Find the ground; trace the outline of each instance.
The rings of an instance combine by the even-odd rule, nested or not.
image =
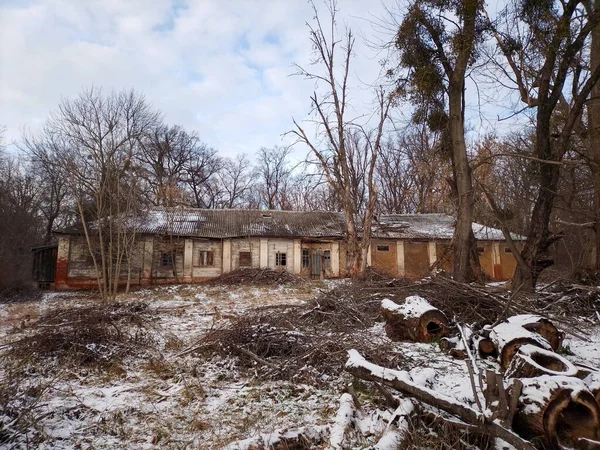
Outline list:
[[[124,357],[122,365],[101,368],[66,364],[44,359],[22,366],[18,393],[11,393],[0,411],[0,447],[53,449],[90,448],[96,449],[133,448],[204,449],[243,448],[243,440],[278,430],[310,426],[330,426],[335,419],[342,393],[349,387],[361,403],[363,411],[360,437],[348,444],[348,448],[364,448],[377,442],[388,419],[381,402],[368,388],[342,371],[335,377],[325,376],[318,382],[303,383],[301,377],[279,380],[256,376],[262,369],[257,361],[241,366],[238,357],[191,351],[200,338],[211,330],[266,305],[301,305],[331,285],[313,282],[295,286],[264,287],[200,286],[170,286],[151,288],[120,296],[119,303],[147,302],[153,346],[137,354]],[[437,344],[397,343],[389,348],[398,355],[399,368],[409,370],[414,380],[469,404],[474,403],[465,362],[442,353]],[[29,325],[48,312],[56,309],[82,307],[99,302],[91,293],[45,293],[43,300],[0,305],[0,342],[12,343],[32,332]],[[600,368],[600,326],[588,327],[589,342],[568,335],[566,342],[569,358]],[[380,322],[362,332],[384,341],[388,340]],[[27,420],[21,420],[19,434],[15,432],[15,409],[27,406]],[[9,385],[16,372],[3,363],[0,372],[4,384]],[[7,352],[11,345],[3,345],[0,351]],[[495,363],[482,361],[483,366]]]

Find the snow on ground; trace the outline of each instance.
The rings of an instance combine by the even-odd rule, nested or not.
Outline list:
[[[353,378],[346,374],[322,388],[286,381],[261,381],[237,369],[235,358],[209,357],[181,353],[211,328],[259,306],[300,304],[311,298],[323,284],[309,284],[296,287],[166,286],[146,289],[122,296],[121,301],[143,301],[149,304],[158,334],[162,333],[160,348],[161,358],[139,358],[128,361],[123,370],[99,372],[68,366],[55,378],[44,377],[44,370],[28,375],[30,385],[37,383],[45,388],[37,393],[35,432],[41,437],[40,449],[70,449],[74,448],[113,449],[117,448],[136,449],[219,449],[245,439],[312,425],[321,427],[333,425],[340,403],[340,396]],[[476,407],[465,361],[457,360],[441,352],[437,344],[398,343],[395,347],[399,363],[394,369],[407,370],[414,382]],[[69,305],[82,306],[98,300],[87,293],[49,293],[39,302],[0,305],[0,343],[19,336],[21,326],[32,321],[48,310]],[[590,333],[590,343],[570,336],[565,342],[572,360],[600,367],[600,326]],[[366,427],[376,422],[369,417],[383,417],[376,410],[366,389],[358,389],[359,398],[365,407]],[[386,339],[383,324],[379,323],[365,332]],[[493,361],[479,361],[481,368],[498,368]],[[381,436],[374,433],[371,445]],[[0,377],[6,375],[0,365]]]

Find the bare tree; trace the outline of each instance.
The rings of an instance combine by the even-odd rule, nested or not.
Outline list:
[[[133,91],[112,92],[106,95],[99,89],[92,88],[83,91],[75,100],[63,100],[56,111],[51,114],[47,124],[47,132],[61,138],[60,163],[69,174],[68,183],[79,213],[79,218],[96,275],[99,290],[103,299],[110,300],[115,298],[121,278],[124,261],[132,259],[136,233],[136,219],[140,204],[140,177],[133,157],[140,148],[140,143],[149,131],[158,125],[159,115],[151,109],[142,96]]]
[[[39,209],[45,221],[45,233],[44,242],[49,243],[52,239],[52,232],[56,226],[65,226],[73,219],[65,207],[68,200],[68,179],[70,175],[60,163],[60,150],[64,145],[60,136],[44,132],[36,136],[30,133],[23,133],[21,149],[28,157],[31,171],[39,188]]]
[[[195,207],[212,209],[218,207],[220,201],[224,191],[219,179],[219,174],[223,170],[224,160],[218,155],[216,150],[198,141],[193,150],[192,157],[189,164],[185,168],[184,179],[185,187],[189,197],[188,204]]]
[[[140,150],[138,158],[143,167],[148,188],[147,197],[151,204],[170,207],[182,203],[185,196],[182,184],[185,168],[190,165],[194,148],[197,144],[197,137],[189,134],[179,126],[169,127],[161,124],[148,132],[140,142]]]
[[[38,213],[40,191],[33,176],[31,171],[26,168],[21,160],[4,153],[1,136],[0,137],[0,287],[6,287],[25,283],[30,280],[31,268],[31,247],[39,242],[41,223]]]
[[[311,153],[318,163],[331,187],[340,201],[347,225],[346,240],[351,276],[363,274],[366,267],[366,256],[370,243],[371,228],[377,197],[374,173],[390,105],[392,99],[381,89],[377,90],[376,123],[375,130],[369,130],[349,118],[349,83],[350,68],[355,40],[351,30],[346,30],[341,41],[337,34],[336,15],[338,11],[335,0],[327,3],[329,15],[329,31],[324,28],[314,4],[315,26],[309,26],[311,43],[314,49],[314,63],[323,70],[312,72],[297,65],[298,74],[306,78],[323,84],[326,88],[321,94],[315,91],[311,97],[311,104],[315,118],[314,122],[320,130],[321,139],[309,137],[307,131],[294,119],[295,128],[292,132],[300,143],[307,145]],[[362,210],[356,208],[360,201],[357,194],[355,182],[358,176],[364,178],[365,193],[366,201]],[[338,46],[341,52],[341,63],[337,62]],[[357,167],[356,161],[365,161],[362,168]]]
[[[573,132],[581,125],[582,112],[592,90],[600,78],[600,66],[595,67],[593,71],[585,71],[585,47],[589,37],[600,21],[600,10],[586,1],[572,0],[551,5],[528,2],[521,4],[510,4],[497,23],[489,23],[494,30],[496,41],[503,58],[498,64],[499,71],[513,84],[526,108],[535,108],[536,122],[534,156],[540,175],[540,183],[534,204],[526,240],[512,285],[529,291],[535,287],[539,274],[553,263],[549,250],[551,245],[563,235],[550,231],[550,220],[556,197],[560,178],[562,161],[569,148]],[[560,129],[556,129],[557,107],[560,103],[561,111]]]
[[[292,150],[288,147],[284,147],[276,146],[272,148],[261,147],[258,152],[257,159],[256,172],[258,180],[258,189],[261,205],[271,210],[278,209],[285,210],[293,208],[289,196],[289,191],[291,188],[294,167],[290,165],[289,156]]]
[[[232,159],[225,159],[222,168],[217,175],[222,190],[220,194],[220,199],[217,203],[218,207],[230,209],[237,208],[242,208],[252,206],[256,207],[258,205],[250,205],[248,200],[251,196],[251,192],[255,185],[255,181],[252,175],[252,167],[246,155],[241,154]]]
[[[424,124],[410,124],[403,133],[385,142],[377,168],[377,181],[379,188],[379,209],[385,213],[430,213],[449,212],[451,195],[447,179],[451,174],[450,170],[444,162],[441,153],[439,133],[434,133]]]

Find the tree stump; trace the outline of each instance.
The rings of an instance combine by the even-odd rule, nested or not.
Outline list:
[[[419,342],[427,342],[447,336],[448,332],[448,321],[444,313],[427,302],[424,298],[417,296],[410,296],[400,305],[388,299],[383,300],[381,306],[381,313],[386,322],[385,329],[388,336],[391,340],[396,341],[409,340]]]
[[[564,333],[558,330],[554,324],[548,319],[544,317],[535,315],[518,315],[507,318],[507,322],[522,326],[524,328],[529,331],[537,333],[547,340],[550,345],[555,352],[560,349],[564,338]]]
[[[528,378],[521,380],[523,385],[519,398],[517,410],[512,423],[514,431],[525,439],[536,441],[546,449],[557,449],[561,446],[572,447],[576,440],[580,438],[596,440],[600,432],[600,407],[581,379],[571,377],[543,375],[535,378]]]
[[[513,358],[505,374],[505,378],[531,378],[543,375],[558,375],[572,377],[576,377],[578,370],[575,365],[563,357],[551,351],[543,349],[532,345],[526,344],[521,346]]]
[[[506,371],[515,354],[522,345],[530,344],[547,350],[551,350],[551,346],[545,338],[534,332],[529,331],[518,324],[507,322],[503,322],[493,328],[490,333],[490,338],[493,342],[499,354],[501,368]]]

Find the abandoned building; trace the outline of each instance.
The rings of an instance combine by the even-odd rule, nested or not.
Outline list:
[[[346,275],[345,224],[343,213],[245,210],[211,210],[172,208],[158,208],[150,211],[138,228],[134,248],[123,267],[123,280],[135,285],[202,282],[226,272],[246,267],[283,269],[308,278],[336,278]],[[452,267],[451,244],[455,219],[445,214],[415,214],[411,215],[380,215],[373,225],[371,246],[367,255],[367,264],[390,275],[419,278],[430,272],[433,267],[450,271]],[[58,289],[75,288],[93,288],[96,284],[96,275],[89,250],[80,228],[72,227],[55,232],[58,242],[57,252],[45,252],[55,258],[53,286]],[[516,263],[499,230],[473,223],[474,234],[477,240],[482,270],[493,280],[504,280],[512,277]],[[49,283],[46,275],[43,283]]]

